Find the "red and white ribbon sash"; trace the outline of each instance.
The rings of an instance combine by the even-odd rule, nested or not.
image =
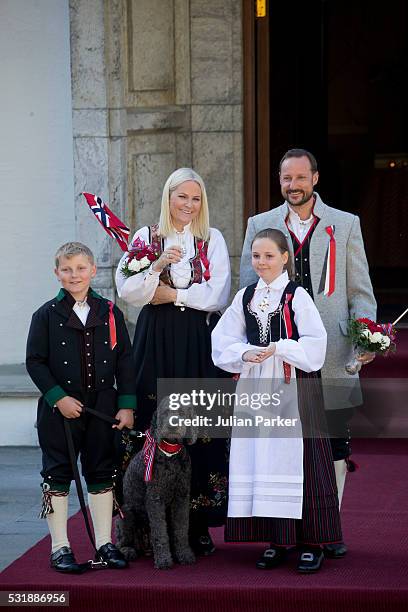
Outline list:
[[[285,303],[283,309],[283,317],[286,333],[286,338],[289,339],[292,337],[293,332],[291,318],[290,316],[289,303],[294,295],[288,293],[286,294]],[[291,378],[291,365],[284,361],[283,360],[284,377],[285,383],[289,385]]]
[[[334,234],[335,230],[334,225],[329,225],[325,229],[330,238],[327,252],[325,265],[326,267],[323,293],[328,297],[334,293],[335,287],[336,258],[336,243]]]

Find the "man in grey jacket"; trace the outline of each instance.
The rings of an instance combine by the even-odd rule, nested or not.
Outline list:
[[[256,233],[265,228],[279,228],[287,238],[296,274],[295,280],[309,292],[319,311],[328,335],[326,361],[321,373],[326,410],[330,429],[334,430],[337,437],[331,439],[340,505],[351,451],[347,423],[352,407],[362,403],[358,374],[353,377],[345,372],[345,365],[352,357],[352,347],[347,336],[348,319],[364,317],[376,320],[376,306],[358,217],[325,204],[314,190],[319,178],[316,159],[311,153],[303,149],[291,149],[281,159],[279,171],[281,190],[285,202],[273,210],[249,218],[241,260],[240,277],[241,288],[258,280],[251,266],[251,244]],[[325,546],[325,555],[335,558],[343,557],[348,550],[343,544]],[[369,363],[374,357],[368,353],[360,357],[362,363]]]

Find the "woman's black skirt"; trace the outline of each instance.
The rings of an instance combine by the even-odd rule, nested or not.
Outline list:
[[[157,378],[216,378],[228,375],[214,365],[211,358],[211,332],[219,319],[219,315],[185,307],[183,310],[173,304],[164,304],[159,306],[148,305],[144,306],[138,318],[135,333],[133,347],[137,376],[137,410],[135,427],[143,431],[149,427],[152,415],[157,405]],[[228,467],[227,439],[200,439],[193,445],[188,447],[192,462],[191,503],[192,521],[210,526],[218,526],[225,523]]]

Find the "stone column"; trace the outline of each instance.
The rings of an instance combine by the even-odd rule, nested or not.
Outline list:
[[[204,177],[209,195],[211,224],[223,231],[230,250],[235,274],[242,241],[242,230],[241,3],[233,0],[104,0],[71,0],[71,28],[75,155],[75,184],[78,237],[94,247],[99,265],[98,288],[106,295],[113,296],[112,273],[121,254],[117,246],[96,225],[81,199],[80,192],[88,190],[108,199],[110,207],[134,230],[158,221],[162,189],[167,176],[177,167],[192,166]],[[136,321],[137,309],[121,304],[131,322]]]
[[[81,193],[85,191],[100,195],[105,201],[109,201],[109,160],[110,142],[106,60],[105,47],[106,40],[105,23],[105,0],[70,0],[72,89],[73,113],[74,155],[76,234],[78,240],[88,245],[94,252],[98,268],[98,273],[93,287],[111,300],[114,296],[112,277],[112,249],[115,248],[112,241],[98,225]]]
[[[242,48],[241,3],[234,0],[220,2],[216,0],[191,0],[191,103],[193,166],[205,179],[208,188],[211,224],[221,230],[227,242],[231,258],[233,278],[233,291],[237,286],[242,239],[243,196],[242,137]]]

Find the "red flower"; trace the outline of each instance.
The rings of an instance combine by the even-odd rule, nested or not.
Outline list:
[[[373,321],[367,318],[360,318],[356,320],[367,327],[371,333],[379,332],[382,333],[382,329],[380,325],[379,325]]]
[[[156,253],[151,245],[146,245],[142,240],[136,239],[132,244],[129,250],[129,260],[134,259],[138,260],[138,261],[142,259],[146,256],[150,262],[155,262],[158,258],[158,253]]]

